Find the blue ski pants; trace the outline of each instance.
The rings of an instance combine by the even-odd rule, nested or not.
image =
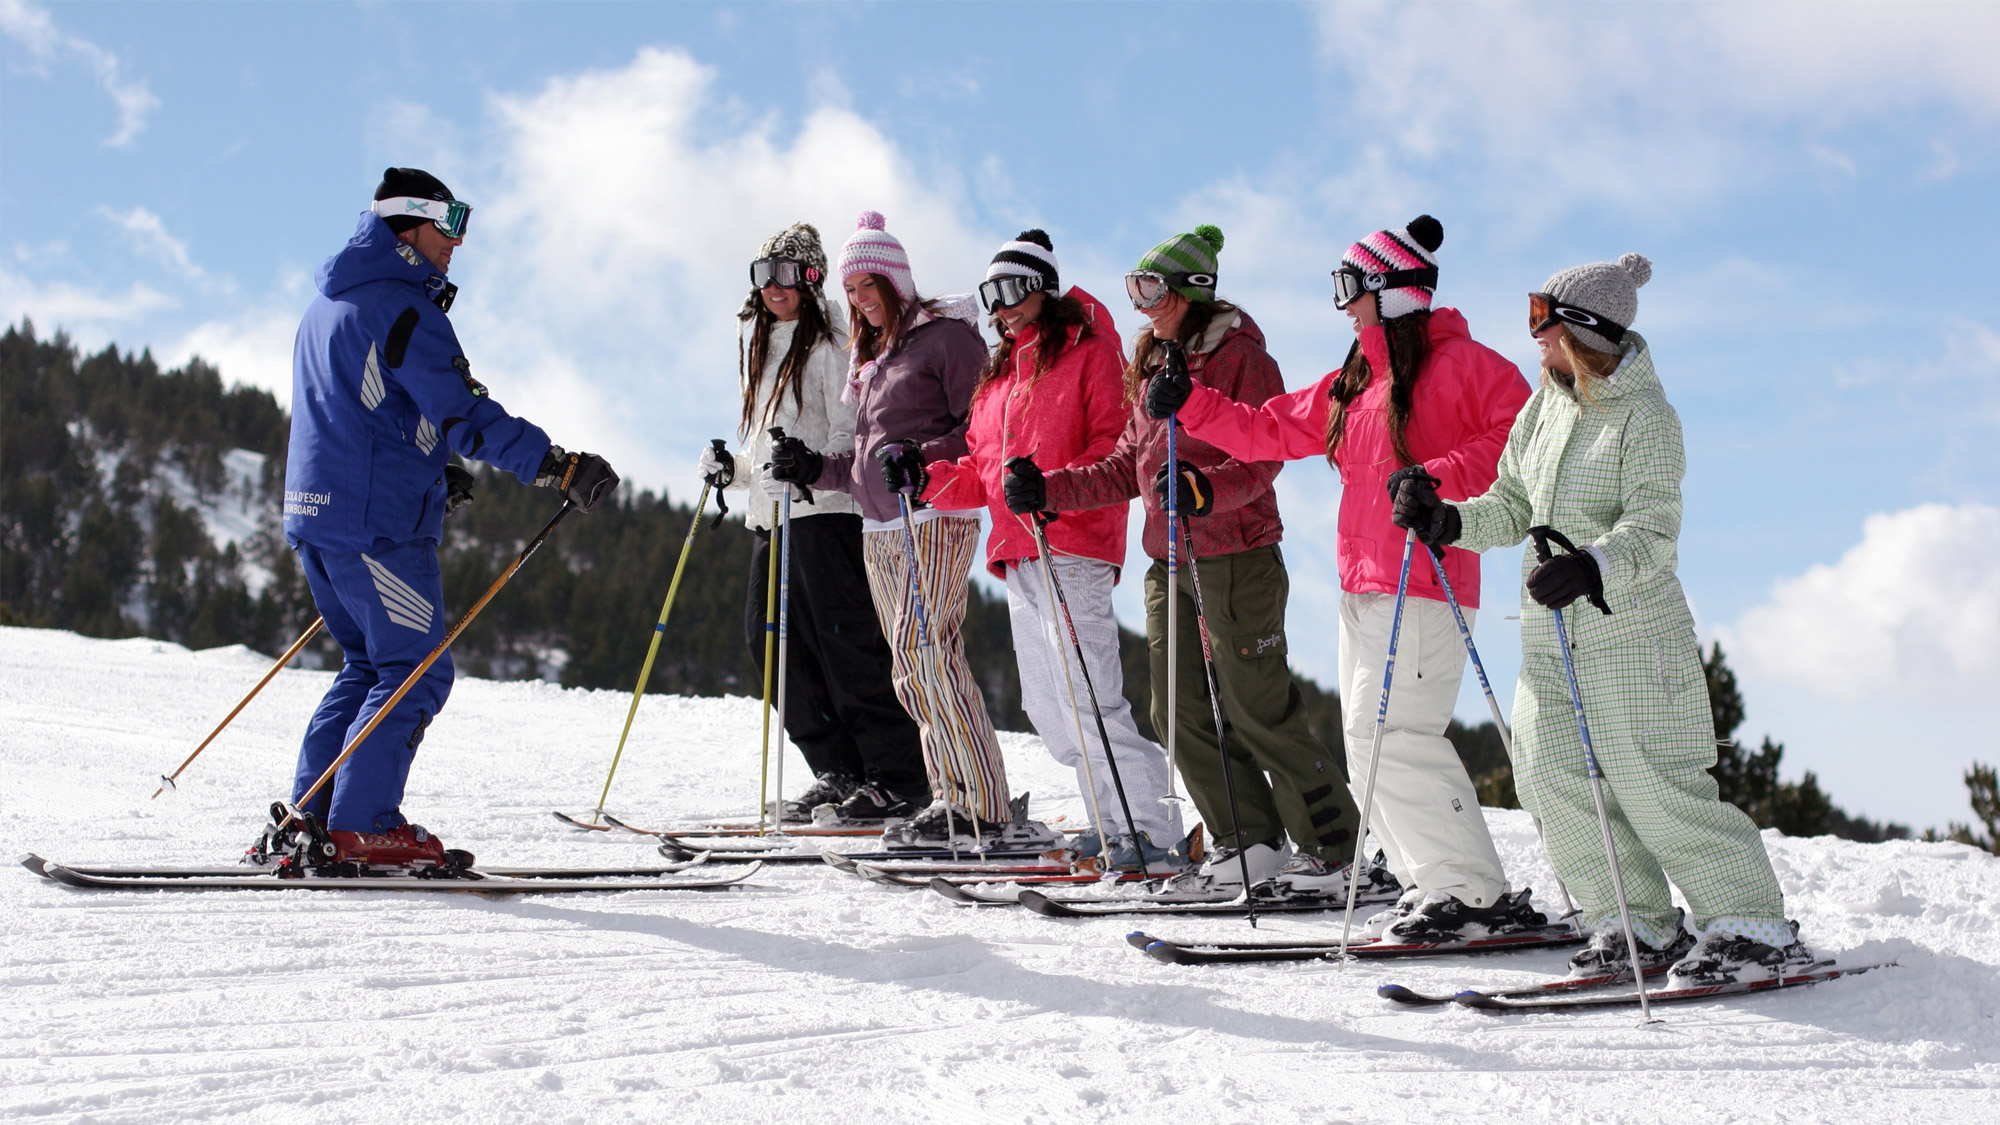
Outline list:
[[[361,553],[332,552],[298,541],[294,546],[328,633],[341,647],[346,661],[310,722],[301,745],[292,795],[296,802],[444,636],[441,579],[435,544],[386,545]],[[427,671],[308,806],[332,830],[381,833],[407,823],[399,808],[413,758],[427,727],[444,705],[454,680],[452,659],[447,651]]]

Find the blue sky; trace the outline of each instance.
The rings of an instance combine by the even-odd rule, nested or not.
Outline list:
[[[233,379],[288,391],[290,343],[315,264],[344,240],[386,164],[427,166],[479,209],[452,275],[463,291],[453,315],[483,382],[566,445],[605,452],[635,483],[688,496],[697,447],[734,426],[734,320],[746,261],[766,233],[804,217],[837,246],[864,206],[885,212],[927,294],[970,290],[996,246],[1026,225],[1051,232],[1068,281],[1114,299],[1122,271],[1153,242],[1206,221],[1226,231],[1220,287],[1259,319],[1292,387],[1336,365],[1350,337],[1331,305],[1327,272],[1355,237],[1428,211],[1445,224],[1440,302],[1464,309],[1478,337],[1527,366],[1524,295],[1558,268],[1640,250],[1656,263],[1637,318],[1686,427],[1689,461],[1680,569],[1705,639],[1721,638],[1743,678],[1752,741],[1769,731],[1850,810],[1929,825],[1967,816],[1958,775],[1971,760],[2000,761],[2000,213],[1999,9],[1989,5],[1247,5],[37,4],[0,0],[0,316],[180,361],[198,352]],[[1339,481],[1322,463],[1298,463],[1279,478],[1294,582],[1293,654],[1302,670],[1331,682],[1337,592],[1331,538]],[[1518,551],[1492,552],[1477,636],[1506,701],[1515,667]],[[1470,686],[1460,714],[1484,713]],[[1136,582],[1119,603],[1136,620]]]

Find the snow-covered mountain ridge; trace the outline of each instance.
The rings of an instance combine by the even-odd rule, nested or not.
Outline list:
[[[1789,994],[1663,1010],[1664,1024],[1639,1029],[1634,1012],[1538,1018],[1391,1008],[1372,991],[1387,980],[1431,990],[1559,972],[1561,952],[1386,964],[1181,968],[1159,965],[1125,946],[1121,921],[1056,922],[1011,909],[967,911],[925,892],[884,889],[827,869],[768,870],[736,893],[637,893],[532,901],[293,893],[114,895],[65,890],[20,871],[0,872],[0,1118],[84,1121],[469,1120],[1189,1122],[1534,1121],[1993,1121],[2000,1063],[2000,860],[1960,845],[1902,841],[1873,845],[1766,834],[1792,910],[1817,948],[1851,962],[1898,958],[1899,967]],[[197,652],[150,640],[98,641],[54,631],[0,628],[0,834],[8,850],[75,860],[212,863],[235,856],[288,783],[296,741],[329,673],[281,674],[165,797],[146,798],[269,665],[240,647]],[[547,814],[594,801],[630,698],[622,693],[463,678],[423,746],[405,806],[414,818],[493,863],[623,864],[652,856],[637,837],[574,833]],[[610,805],[648,823],[741,812],[756,802],[759,713],[753,700],[651,696],[643,700]],[[1072,781],[1029,736],[1004,735],[1010,774],[1044,817],[1083,815]],[[1524,813],[1487,810],[1515,880],[1553,891],[1552,877]],[[1150,919],[1172,935],[1243,934],[1243,923]],[[1335,916],[1265,921],[1265,936],[1337,931]]]

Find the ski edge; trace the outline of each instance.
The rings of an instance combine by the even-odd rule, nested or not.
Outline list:
[[[1754,995],[1813,985],[1882,968],[1898,966],[1896,960],[1851,966],[1831,966],[1790,977],[1740,984],[1736,983],[1671,990],[1664,989],[1645,993],[1649,1004],[1669,1004]],[[1602,1008],[1639,1006],[1641,994],[1635,990],[1616,993],[1529,999],[1490,995],[1469,991],[1453,997],[1454,1004],[1492,1013],[1545,1013],[1592,1010]]]

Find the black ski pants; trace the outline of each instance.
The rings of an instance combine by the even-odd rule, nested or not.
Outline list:
[[[863,560],[861,516],[853,514],[829,513],[792,518],[785,729],[816,776],[836,774],[871,782],[922,804],[929,791],[917,726],[897,700],[891,681],[891,656],[873,606]],[[745,636],[762,683],[772,533],[755,530],[745,613]]]

